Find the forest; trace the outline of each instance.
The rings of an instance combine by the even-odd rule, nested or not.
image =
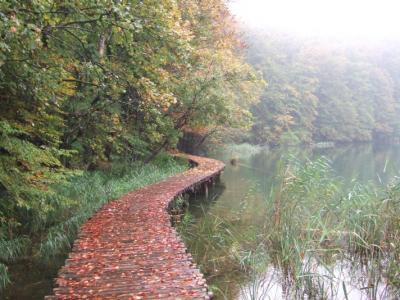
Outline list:
[[[95,175],[88,179],[75,179],[88,171],[109,170],[118,164],[125,166],[150,163],[164,150],[173,149],[185,131],[197,131],[205,133],[219,127],[250,126],[249,105],[257,100],[257,92],[264,84],[260,75],[244,61],[243,43],[239,40],[233,19],[223,1],[196,1],[192,0],[168,1],[96,1],[92,0],[54,1],[24,1],[8,0],[0,2],[0,186],[0,287],[9,283],[8,267],[29,255],[40,259],[68,249],[80,224],[113,193],[108,191],[102,200],[79,199],[79,192],[73,198],[64,184],[82,184],[103,186],[105,180]],[[165,175],[173,172],[166,167],[157,171]],[[146,173],[149,167],[135,167]]]
[[[344,43],[313,38],[301,38],[288,34],[265,33],[248,29],[245,34],[248,44],[248,60],[256,69],[261,70],[268,85],[263,94],[260,102],[252,107],[254,119],[251,141],[257,143],[266,143],[271,145],[322,142],[331,142],[346,143],[350,142],[391,141],[398,140],[400,135],[400,121],[398,117],[400,113],[400,52],[397,44],[381,45],[366,45],[361,44],[349,45]]]

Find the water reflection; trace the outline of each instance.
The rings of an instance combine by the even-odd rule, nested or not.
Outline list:
[[[303,277],[308,277],[313,281],[311,288],[319,287],[323,293],[317,294],[313,297],[306,296],[308,291],[301,290],[300,293],[287,288],[285,284],[288,279],[282,278],[281,272],[273,266],[269,266],[264,276],[252,279],[250,283],[242,285],[237,300],[244,300],[285,299],[340,299],[358,300],[381,299],[395,299],[392,295],[385,282],[382,281],[382,277],[379,271],[373,271],[378,267],[371,262],[367,262],[364,266],[355,265],[351,260],[339,260],[328,269],[314,261],[313,274],[305,273]],[[305,260],[304,265],[309,264]]]
[[[269,192],[270,188],[274,181],[280,159],[291,156],[300,159],[316,159],[323,156],[330,160],[334,169],[338,175],[344,178],[347,182],[358,181],[362,183],[374,182],[376,184],[388,184],[400,175],[400,145],[351,144],[339,147],[322,149],[302,148],[295,148],[271,149],[251,146],[244,144],[212,152],[208,154],[213,157],[224,161],[228,164],[223,177],[223,180],[228,187],[228,191],[235,186],[238,181],[249,182],[256,182],[260,184],[263,192]],[[238,162],[234,167],[229,162],[232,157],[237,158]]]

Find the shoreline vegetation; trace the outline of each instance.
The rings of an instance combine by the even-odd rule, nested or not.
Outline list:
[[[278,175],[278,182],[264,197],[260,215],[254,216],[254,224],[243,228],[241,215],[235,222],[220,215],[209,215],[197,222],[190,213],[184,217],[185,222],[179,225],[180,231],[191,252],[204,273],[218,299],[274,299],[274,296],[289,299],[345,299],[365,297],[372,299],[393,299],[400,296],[400,210],[400,183],[396,181],[386,187],[353,182],[351,187],[333,172],[330,162],[325,158],[301,161],[293,158],[281,159]]]
[[[54,193],[46,198],[43,204],[42,214],[31,219],[26,225],[26,234],[11,240],[0,239],[0,261],[8,264],[8,269],[5,264],[0,264],[2,272],[0,277],[3,288],[14,281],[18,281],[18,277],[22,276],[21,265],[30,265],[30,268],[39,268],[45,273],[48,268],[55,271],[61,266],[75,239],[81,225],[96,211],[106,203],[123,195],[128,192],[162,180],[187,169],[188,165],[185,160],[173,158],[166,154],[159,156],[149,164],[144,164],[136,162],[125,162],[115,163],[113,167],[105,171],[87,171],[70,178],[69,182],[54,186]],[[10,295],[12,289],[17,293],[16,289],[12,284],[4,290],[5,295]],[[36,282],[49,279],[42,277],[49,274],[45,274],[35,278]],[[45,211],[46,203],[52,203],[52,210]]]

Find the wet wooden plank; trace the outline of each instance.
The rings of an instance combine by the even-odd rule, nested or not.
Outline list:
[[[176,231],[171,225],[167,209],[169,203],[176,197],[183,193],[211,180],[222,172],[225,164],[216,160],[188,155],[178,154],[190,160],[195,167],[187,171],[169,178],[163,181],[126,194],[119,199],[106,204],[89,219],[81,228],[79,235],[65,264],[60,270],[58,276],[55,280],[56,285],[51,296],[47,296],[46,299],[211,299],[206,282]]]

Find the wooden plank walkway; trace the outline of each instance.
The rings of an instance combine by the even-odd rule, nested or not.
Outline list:
[[[183,155],[198,166],[187,171],[169,178],[163,181],[129,193],[119,199],[107,204],[82,226],[80,233],[64,266],[60,269],[52,297],[47,295],[46,299],[211,299],[205,280],[193,261],[191,255],[187,252],[184,244],[171,224],[167,208],[169,202],[179,195],[201,184],[207,184],[211,179],[220,174],[224,167],[223,162],[195,156]]]

